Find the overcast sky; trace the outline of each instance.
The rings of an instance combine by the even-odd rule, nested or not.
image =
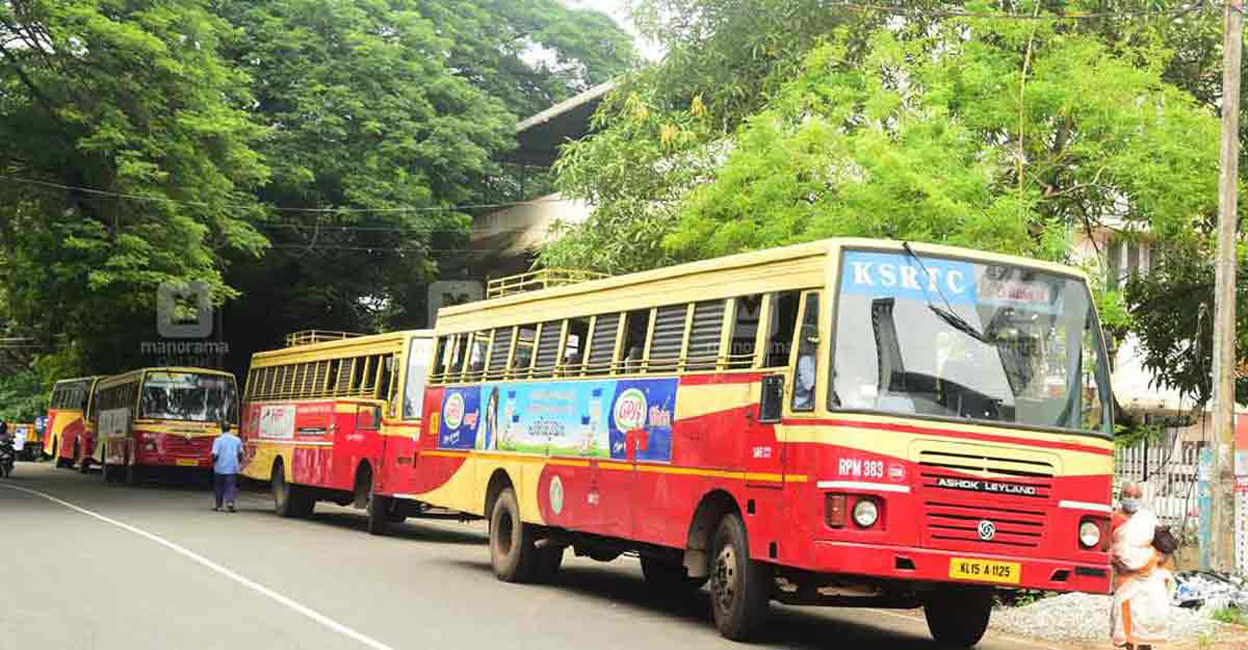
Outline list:
[[[661,49],[657,45],[641,39],[629,19],[628,10],[628,0],[561,0],[568,6],[579,8],[592,8],[603,12],[611,16],[617,23],[634,36],[636,49],[645,59],[656,60],[662,55]]]

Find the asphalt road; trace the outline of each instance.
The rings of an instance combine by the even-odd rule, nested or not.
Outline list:
[[[474,649],[593,650],[675,648],[683,650],[748,647],[720,638],[710,621],[707,592],[675,600],[648,591],[635,558],[603,563],[567,556],[559,580],[550,586],[511,585],[498,582],[491,572],[482,524],[409,520],[388,537],[367,536],[363,512],[320,503],[311,520],[287,520],[274,516],[266,492],[243,492],[238,514],[211,512],[209,491],[194,487],[149,486],[134,488],[104,483],[98,474],[83,475],[44,464],[19,463],[13,476],[0,484],[0,650],[395,649]],[[773,606],[771,625],[757,648],[934,649],[924,622],[913,613]],[[1034,650],[1051,646],[990,633],[978,647],[987,650]]]

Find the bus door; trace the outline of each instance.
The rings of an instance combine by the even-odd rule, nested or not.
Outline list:
[[[747,485],[755,487],[783,488],[785,466],[792,461],[786,449],[783,421],[800,424],[800,420],[813,418],[817,394],[819,334],[818,328],[820,292],[814,290],[802,292],[783,292],[770,295],[762,317],[767,324],[764,354],[764,374],[761,382],[758,408],[754,418],[747,419],[744,467]]]
[[[383,406],[379,403],[354,403],[354,417],[349,416],[346,425],[336,427],[333,439],[333,466],[332,471],[334,486],[339,489],[353,489],[356,471],[362,460],[368,459],[375,462],[380,430],[382,423]],[[373,467],[374,477],[380,471],[380,467]]]

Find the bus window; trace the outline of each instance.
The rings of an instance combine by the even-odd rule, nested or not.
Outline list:
[[[409,351],[404,392],[404,404],[402,418],[407,419],[417,419],[421,417],[424,397],[423,391],[428,373],[433,344],[431,339],[412,337]]]
[[[686,369],[690,371],[699,371],[716,370],[719,362],[725,311],[725,300],[717,300],[695,303],[685,356],[686,360]]]
[[[607,374],[611,371],[621,322],[619,313],[595,316],[585,368],[585,374],[590,375]]]
[[[764,368],[779,368],[789,366],[791,349],[796,328],[800,296],[798,290],[771,294],[769,297],[771,304]]]
[[[578,374],[582,369],[582,365],[584,361],[585,342],[587,341],[590,325],[590,318],[574,318],[566,321],[566,334],[561,359],[559,373],[567,375]]]
[[[558,359],[559,347],[563,332],[563,321],[549,321],[541,324],[534,354],[533,377],[538,378],[552,377]]]
[[[447,376],[447,380],[458,379],[460,374],[463,369],[467,354],[468,334],[460,334],[452,336],[454,349],[451,358],[451,366],[445,369]]]
[[[754,363],[759,322],[763,296],[758,294],[734,298],[732,328],[728,361],[728,369],[747,369],[753,367]]]
[[[487,350],[489,339],[489,335],[485,332],[479,332],[471,335],[470,346],[470,353],[464,381],[476,381],[480,380],[485,367]]]
[[[511,377],[527,377],[533,358],[533,351],[536,335],[536,325],[528,325],[519,327],[517,332]]]
[[[682,353],[688,316],[688,304],[659,307],[655,311],[655,324],[651,335],[646,367],[647,372],[675,371],[677,367]]]
[[[487,379],[502,379],[504,375],[513,337],[514,327],[493,329],[489,357],[486,369]]]
[[[796,347],[798,351],[795,367],[792,407],[793,411],[809,411],[814,409],[814,393],[817,374],[818,321],[819,300],[820,296],[818,291],[811,291],[806,293],[801,326],[797,333]]]
[[[642,362],[651,313],[650,309],[630,311],[626,314],[624,340],[620,350],[622,371],[626,373],[633,373],[641,371]]]
[[[393,355],[387,355],[383,357],[379,357],[378,387],[375,397],[386,400],[393,403],[393,393],[392,388],[395,384],[392,380],[392,374],[395,369]]]

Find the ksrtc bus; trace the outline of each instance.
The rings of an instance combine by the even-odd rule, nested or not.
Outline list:
[[[1085,275],[1073,268],[965,249],[862,239],[837,239],[744,254],[447,307],[440,310],[415,470],[400,492],[409,498],[489,519],[491,560],[498,578],[509,581],[545,579],[558,569],[566,547],[603,561],[635,551],[647,580],[666,591],[710,583],[714,620],[724,636],[744,640],[761,626],[769,603],[925,608],[930,630],[939,641],[968,647],[978,641],[988,624],[994,587],[1106,593],[1110,588],[1108,529],[1113,458],[1111,394],[1104,342]]]
[[[78,466],[83,472],[89,467],[95,441],[94,430],[85,417],[96,383],[101,376],[91,376],[55,381],[50,398],[43,442],[44,453],[51,458],[57,467],[67,467]]]
[[[366,336],[321,332],[298,333],[288,337],[288,348],[253,354],[246,387],[242,433],[245,444],[244,477],[270,481],[276,512],[283,516],[306,516],[312,512],[317,500],[368,508],[370,533],[381,533],[388,525],[420,512],[420,504],[396,497],[394,487],[407,484],[414,467],[415,441],[419,433],[424,385],[432,353],[431,332],[416,330]]]
[[[90,421],[97,431],[100,443],[95,450],[95,461],[101,465],[103,478],[109,482],[124,481],[135,485],[156,474],[193,471],[206,477],[212,469],[211,449],[213,441],[223,431],[223,423],[230,429],[237,429],[238,401],[235,377],[226,371],[189,367],[155,367],[139,369],[100,379],[90,406]]]

